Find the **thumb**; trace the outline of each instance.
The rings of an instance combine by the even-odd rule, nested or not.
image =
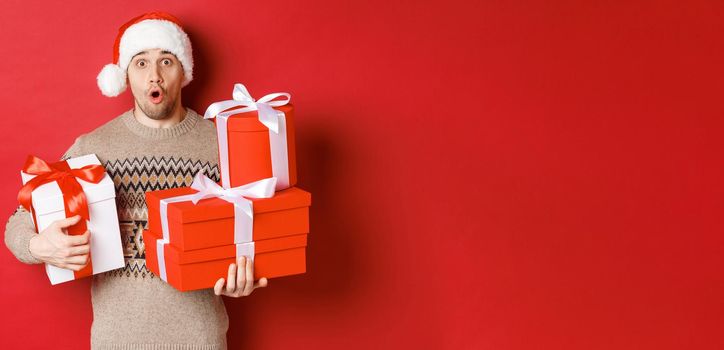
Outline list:
[[[56,221],[57,226],[62,229],[67,228],[78,223],[81,219],[80,215],[75,215],[75,216]]]

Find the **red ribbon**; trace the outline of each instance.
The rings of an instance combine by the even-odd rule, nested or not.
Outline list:
[[[66,217],[71,217],[79,214],[84,220],[90,220],[87,199],[77,178],[88,182],[95,183],[99,183],[103,178],[105,174],[105,169],[100,165],[87,165],[81,168],[75,169],[71,169],[67,162],[63,161],[49,164],[37,157],[29,155],[23,168],[23,172],[36,176],[25,184],[21,189],[18,195],[18,200],[23,207],[30,211],[32,206],[32,192],[37,188],[44,184],[56,181],[63,194]]]

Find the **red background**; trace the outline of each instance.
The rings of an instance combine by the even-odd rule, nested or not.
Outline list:
[[[184,90],[184,103],[201,113],[213,101],[230,98],[233,82],[244,82],[255,97],[278,91],[291,92],[297,113],[300,186],[314,193],[307,275],[270,280],[270,286],[246,298],[226,300],[231,320],[230,349],[337,348],[640,349],[720,349],[724,347],[723,221],[722,100],[724,69],[722,1],[492,1],[399,2],[373,1],[274,1],[207,3],[182,1],[166,6],[119,2],[92,8],[78,1],[32,3],[6,0],[0,6],[0,79],[2,153],[0,210],[8,215],[15,209],[21,162],[29,152],[50,160],[59,157],[80,133],[87,132],[131,107],[130,92],[112,100],[99,94],[95,76],[110,59],[117,28],[130,17],[159,8],[179,16],[193,40],[196,62],[195,81]],[[51,287],[41,267],[22,265],[4,248],[0,254],[1,348],[45,348],[49,334],[56,349],[87,349],[91,317],[88,280]]]

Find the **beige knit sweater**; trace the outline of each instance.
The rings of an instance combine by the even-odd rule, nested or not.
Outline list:
[[[217,139],[213,123],[205,120],[189,108],[183,121],[173,127],[161,129],[144,126],[137,121],[130,110],[93,131],[79,137],[65,154],[63,159],[92,153],[96,154],[115,183],[117,204],[125,259],[125,268],[93,276],[91,293],[94,316],[91,331],[91,349],[226,349],[226,334],[228,327],[228,319],[223,300],[209,289],[181,293],[161,280],[146,268],[144,242],[141,231],[147,226],[147,209],[144,195],[146,191],[191,185],[195,173],[201,171],[214,180],[219,180]],[[40,264],[28,251],[29,240],[35,234],[30,213],[20,207],[8,220],[5,235],[6,245],[21,262]]]

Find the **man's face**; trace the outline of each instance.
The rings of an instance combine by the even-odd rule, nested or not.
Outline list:
[[[141,52],[133,57],[129,65],[127,72],[129,83],[137,106],[150,118],[156,120],[161,120],[169,117],[179,99],[184,75],[183,67],[174,54],[158,49],[152,49]]]

